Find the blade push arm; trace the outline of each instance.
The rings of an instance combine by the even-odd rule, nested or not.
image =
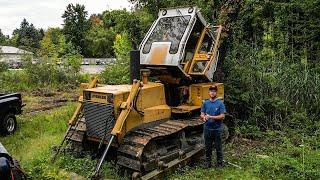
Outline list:
[[[77,107],[73,115],[69,121],[69,125],[75,125],[76,122],[81,111],[82,111],[83,105],[82,100],[83,102],[83,96],[80,96],[78,102]],[[98,82],[98,80],[95,76],[89,84],[87,88],[91,88],[95,87]]]
[[[121,104],[122,108],[123,108],[119,116],[116,121],[116,123],[111,133],[113,135],[117,135],[122,131],[123,127],[124,124],[127,118],[133,107],[133,103],[138,93],[140,88],[142,85],[140,81],[136,80],[134,80],[131,90],[128,97],[127,101]]]

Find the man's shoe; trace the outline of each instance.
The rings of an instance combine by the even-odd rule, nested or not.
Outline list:
[[[219,169],[223,168],[225,165],[222,163],[218,163],[217,165],[216,163],[216,168]]]
[[[212,167],[211,162],[206,161],[204,165],[204,168],[207,169]]]

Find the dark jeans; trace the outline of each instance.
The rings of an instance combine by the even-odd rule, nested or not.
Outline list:
[[[205,148],[206,162],[210,164],[211,165],[212,150],[213,146],[213,141],[215,146],[217,159],[217,165],[222,165],[223,161],[222,141],[222,137],[221,136],[222,132],[222,128],[216,129],[209,129],[205,127],[204,128],[204,132]]]

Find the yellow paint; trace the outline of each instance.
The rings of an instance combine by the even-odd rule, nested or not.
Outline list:
[[[208,27],[205,27],[202,31],[201,35],[200,36],[196,45],[196,48],[194,56],[192,60],[191,59],[191,64],[189,69],[188,70],[188,74],[192,74],[192,69],[196,62],[195,59],[199,59],[199,53],[198,53],[201,47],[201,45],[205,36],[206,32],[208,31]]]
[[[222,28],[222,26],[215,26],[216,29],[217,27],[217,35],[214,41],[215,42],[214,47],[212,50],[212,52],[204,53],[199,52],[200,49],[206,33],[207,32],[209,31],[209,27],[205,27],[202,32],[200,37],[199,38],[196,46],[196,50],[192,60],[191,63],[190,68],[189,66],[188,71],[184,71],[191,75],[206,75],[206,73],[208,73],[209,68],[215,64],[216,57],[218,53],[218,49],[220,45],[220,39]],[[204,70],[201,72],[193,72],[192,70],[195,65],[197,62],[198,61],[208,61],[208,63],[206,63]]]
[[[120,134],[123,130],[123,127],[125,127],[125,123],[130,119],[128,117],[130,113],[137,95],[140,89],[141,84],[140,81],[136,81],[132,86],[131,90],[126,102],[126,107],[123,109],[121,111],[117,119],[114,127],[111,133],[112,135],[116,135]]]
[[[191,64],[191,61],[190,60],[188,61],[184,64],[184,72],[188,72],[189,69]]]
[[[213,85],[216,85],[218,89],[217,96],[219,98],[224,99],[224,87],[223,83],[201,83],[197,84],[194,84],[190,86],[190,100],[189,98],[190,105],[197,106],[201,106],[203,101],[209,98],[209,93],[208,95],[209,89],[209,87]]]
[[[149,82],[141,87],[137,84],[129,85],[107,85],[102,87],[98,87],[85,90],[91,92],[91,102],[107,104],[105,103],[112,103],[103,98],[112,92],[113,96],[114,114],[116,119],[116,123],[112,132],[112,134],[117,135],[119,141],[121,141],[125,134],[133,128],[138,126],[142,124],[158,120],[170,118],[171,116],[171,109],[166,103],[164,85],[160,83]],[[136,101],[136,109],[144,115],[139,114],[133,107],[133,102]],[[135,100],[135,95],[138,95]],[[98,97],[100,98],[93,98]]]
[[[153,107],[147,108],[144,110],[143,123],[146,123],[154,121],[154,119],[158,119],[157,120],[169,118],[171,115],[171,109],[168,105],[164,104],[162,105],[155,106]]]
[[[80,96],[78,100],[77,107],[73,115],[69,121],[69,125],[75,125],[75,124],[77,120],[79,115],[83,108],[83,96]],[[98,82],[98,80],[95,76],[88,85],[87,87],[90,88],[92,88],[96,86]]]
[[[198,54],[196,53],[193,59],[193,61],[209,61],[210,60],[210,56],[206,54]]]
[[[208,92],[211,85],[216,85],[218,88],[218,97],[224,99],[224,87],[222,83],[202,83],[189,85],[189,104],[185,104],[177,107],[171,108],[166,104],[164,85],[160,83],[150,82],[143,84],[139,81],[131,85],[107,85],[103,87],[98,87],[85,90],[91,92],[91,101],[97,103],[112,103],[114,106],[114,114],[116,119],[116,123],[112,131],[112,135],[117,135],[119,143],[121,142],[125,134],[133,128],[146,123],[163,119],[167,119],[171,117],[171,113],[187,113],[192,111],[196,111],[200,109],[203,101],[204,100],[209,98]],[[108,102],[107,99],[108,94],[113,94],[113,102]],[[135,101],[136,107],[133,106]]]

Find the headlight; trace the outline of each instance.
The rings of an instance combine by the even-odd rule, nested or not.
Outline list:
[[[107,94],[107,100],[109,103],[113,103],[114,101],[114,95],[110,93],[111,94]]]
[[[87,91],[84,91],[83,94],[85,100],[91,100],[91,92]]]

